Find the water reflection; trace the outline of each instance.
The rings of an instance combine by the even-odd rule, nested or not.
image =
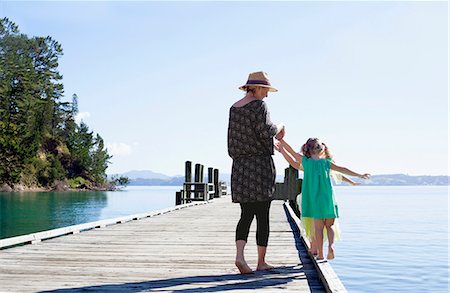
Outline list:
[[[175,205],[175,191],[179,190],[181,186],[130,186],[123,191],[113,192],[67,192],[59,193],[55,192],[27,193],[0,193],[0,239],[68,226],[105,219],[109,219],[133,214],[154,211]]]
[[[107,204],[107,192],[66,192],[62,193],[54,192],[29,193],[0,193],[0,239],[62,227],[98,220],[102,210]]]

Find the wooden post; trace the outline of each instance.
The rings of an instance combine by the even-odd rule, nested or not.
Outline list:
[[[200,179],[200,164],[195,164],[195,165],[194,182],[196,183],[201,182]],[[196,198],[196,200],[199,196],[198,195],[197,188],[196,186],[198,185],[195,185],[194,188],[194,198]]]
[[[298,194],[300,193],[301,189],[299,189],[299,183],[300,179],[298,179],[298,170],[291,166],[289,167],[288,176],[288,189],[287,198],[291,207],[296,215],[300,218],[300,213],[296,203],[296,199]]]
[[[276,182],[275,185],[275,190],[273,195],[273,199],[283,199],[284,197],[283,191],[283,187],[284,183]]]
[[[208,169],[208,183],[213,183],[213,169],[214,168],[210,167]]]
[[[200,164],[200,171],[199,178],[199,182],[202,182],[203,184],[204,180],[204,165]]]
[[[286,200],[288,197],[288,192],[289,188],[288,190],[289,178],[289,167],[287,168],[285,168],[285,172],[283,188],[282,187],[283,196]]]
[[[297,184],[298,174],[298,170],[290,166],[288,170],[288,186],[287,191],[288,199],[291,200],[295,200],[297,195],[296,190],[297,192]]]
[[[186,161],[185,164],[185,183],[191,183],[192,181],[192,162],[190,161]],[[191,190],[190,185],[188,189],[185,184],[184,186],[183,189],[183,194],[182,194],[184,199],[183,204],[190,202],[191,196]]]
[[[185,164],[185,182],[190,182],[188,183],[192,182],[192,162],[190,161],[186,161]]]
[[[178,191],[177,190],[176,195],[175,205],[181,205],[182,203],[182,191]]]
[[[200,164],[195,164],[194,182],[200,182]]]
[[[205,182],[204,177],[204,165],[200,164],[200,169],[199,180],[200,180],[199,182],[203,183]],[[200,185],[203,186],[203,200],[207,201],[207,185]],[[201,193],[201,190],[200,191]]]
[[[208,167],[208,177],[207,182],[208,186],[207,187],[208,191],[207,192],[208,196],[208,200],[209,200],[213,199],[215,194],[209,194],[210,185],[213,184],[213,172],[213,168],[212,167]],[[215,186],[213,185],[213,189],[215,192]]]
[[[218,169],[214,169],[213,179],[214,187],[214,196],[215,198],[219,198],[221,195],[221,186],[219,184],[219,171]]]

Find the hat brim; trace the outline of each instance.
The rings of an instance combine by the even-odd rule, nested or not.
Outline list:
[[[246,91],[246,87],[248,86],[252,86],[268,88],[269,90],[269,92],[275,92],[279,91],[275,88],[267,85],[261,84],[247,84],[240,86],[239,89],[245,91]]]

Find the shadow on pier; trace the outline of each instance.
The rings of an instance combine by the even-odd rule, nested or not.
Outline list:
[[[301,265],[297,266],[279,267],[269,271],[259,271],[249,275],[232,274],[197,276],[156,280],[141,282],[137,282],[118,284],[107,284],[103,285],[60,289],[42,292],[84,292],[88,291],[127,292],[153,291],[158,292],[163,292],[167,290],[171,292],[215,292],[239,290],[250,290],[261,289],[266,287],[271,288],[284,285],[296,279],[305,279],[306,277]]]

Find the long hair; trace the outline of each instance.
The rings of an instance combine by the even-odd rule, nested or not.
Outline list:
[[[308,158],[309,158],[314,154],[320,154],[322,151],[324,154],[326,159],[332,159],[333,157],[330,150],[325,143],[319,142],[321,141],[317,138],[309,138],[306,143],[302,146],[301,150],[302,154]]]

